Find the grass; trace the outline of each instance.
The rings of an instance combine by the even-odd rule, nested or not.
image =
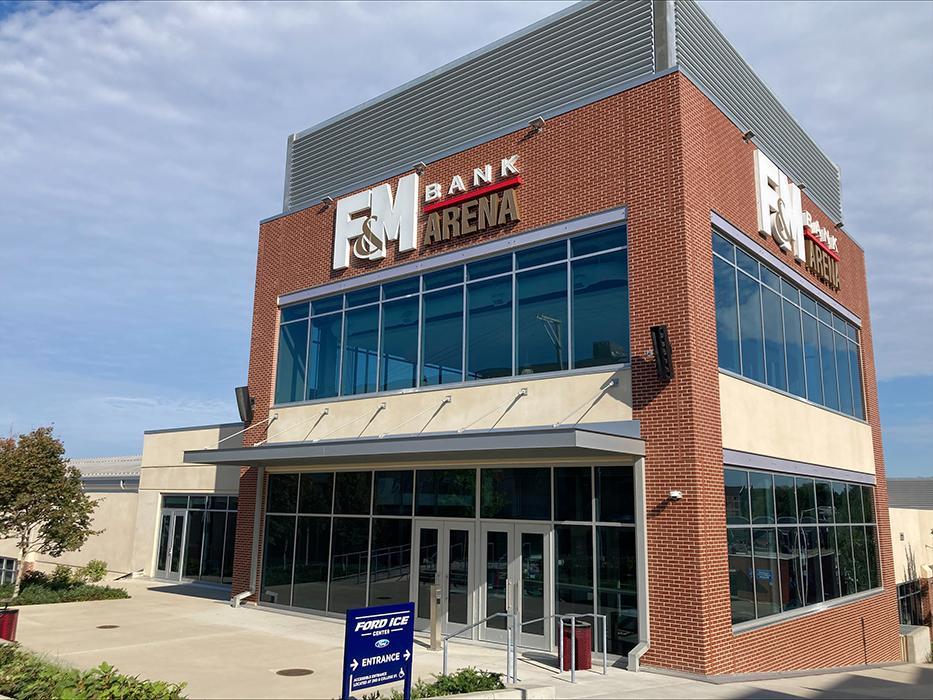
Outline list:
[[[176,684],[159,681],[148,681],[118,673],[116,669],[105,663],[87,672],[65,667],[47,660],[14,644],[0,645],[0,694],[20,700],[44,700],[48,698],[83,700],[99,699],[104,700],[179,700],[183,698],[181,694],[185,684]]]

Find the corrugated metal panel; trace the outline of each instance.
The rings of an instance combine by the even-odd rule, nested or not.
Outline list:
[[[678,0],[675,5],[676,59],[682,71],[696,83],[738,124],[755,132],[755,141],[783,171],[796,181],[806,183],[808,195],[838,222],[842,220],[839,169],[817,146],[741,56],[729,43],[699,6],[692,0]]]
[[[933,478],[905,478],[903,479],[889,479],[887,483],[888,487],[889,507],[894,508],[925,509],[933,510]]]
[[[289,141],[284,203],[287,212],[318,202],[325,195],[336,196],[374,180],[409,168],[415,161],[432,159],[466,146],[473,140],[519,127],[535,116],[552,114],[634,79],[653,74],[652,2],[637,0],[626,2],[582,3],[363,105],[298,135]]]

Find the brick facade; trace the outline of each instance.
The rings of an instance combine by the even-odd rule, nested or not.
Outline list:
[[[524,182],[519,191],[522,220],[514,225],[400,254],[390,245],[387,260],[331,271],[334,208],[319,205],[265,222],[260,228],[248,388],[256,400],[256,420],[244,444],[251,445],[265,437],[266,408],[271,406],[276,337],[277,296],[395,264],[624,205],[628,207],[633,411],[646,441],[646,493],[651,645],[643,664],[711,675],[812,668],[898,660],[897,609],[863,251],[843,233],[839,234],[841,289],[833,296],[863,319],[862,341],[867,417],[872,428],[877,469],[876,510],[885,591],[864,600],[737,635],[731,630],[710,224],[712,210],[796,267],[772,240],[757,235],[752,144],[743,142],[741,132],[683,75],[675,73],[548,120],[543,132],[518,131],[428,165],[421,182],[448,182],[454,174],[469,175],[474,167],[516,153]],[[257,469],[242,471],[233,593],[259,590],[250,579]],[[650,347],[649,326],[667,323],[674,351],[675,379],[661,386],[645,353]],[[666,496],[674,487],[684,492],[683,500],[672,504]],[[831,218],[821,214],[823,225],[832,228]],[[807,199],[810,212],[820,211]]]

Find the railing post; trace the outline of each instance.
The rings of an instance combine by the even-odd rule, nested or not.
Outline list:
[[[440,648],[439,629],[440,620],[439,611],[439,605],[440,599],[439,586],[433,583],[430,587],[430,649],[435,652]]]
[[[564,650],[563,638],[564,628],[564,617],[559,617],[559,633],[558,637],[559,657],[559,665],[558,674],[562,674],[563,670]]]
[[[570,643],[571,649],[571,683],[575,683],[575,675],[576,667],[575,669],[576,657],[576,646],[575,623],[576,617],[571,615],[571,639]]]
[[[603,646],[603,675],[607,675],[607,616],[604,615],[602,616],[603,626],[602,642]]]
[[[447,676],[448,670],[448,640],[446,637],[443,642],[443,656],[442,673]]]

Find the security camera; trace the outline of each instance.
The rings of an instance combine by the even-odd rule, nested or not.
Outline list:
[[[680,500],[684,497],[680,490],[671,490],[669,494],[669,499],[675,501]]]

